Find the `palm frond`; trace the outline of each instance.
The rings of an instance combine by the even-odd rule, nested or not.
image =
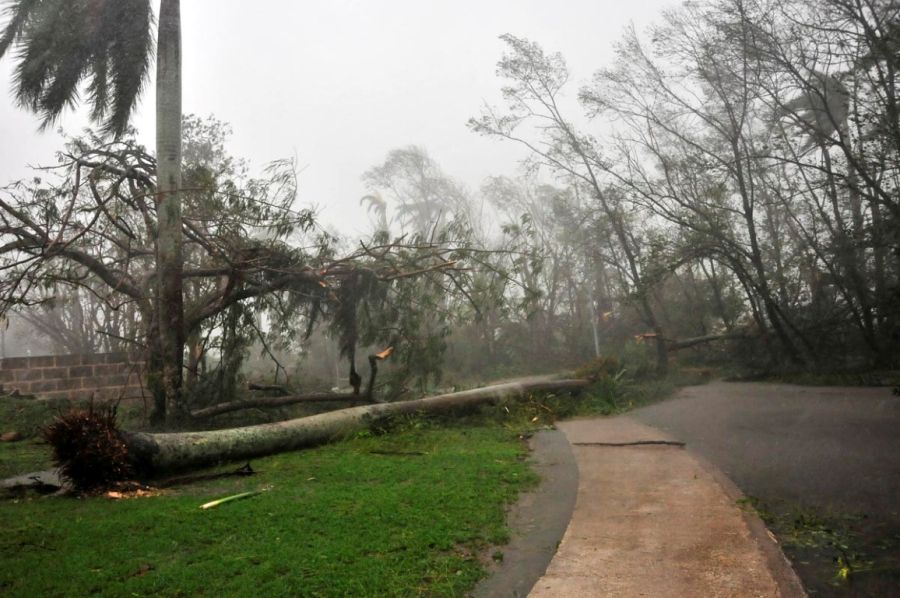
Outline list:
[[[88,99],[92,108],[90,117],[93,122],[101,122],[108,110],[109,98],[109,64],[108,57],[104,55],[95,56],[93,64],[91,66],[91,81],[88,87]]]
[[[147,0],[117,0],[108,20],[108,24],[116,33],[105,50],[110,57],[112,81],[111,111],[104,127],[106,131],[118,136],[124,132],[131,114],[145,85],[152,55],[153,41],[151,33],[153,18],[151,7]]]
[[[8,2],[4,12],[8,17],[8,21],[0,38],[0,59],[4,56],[15,40],[19,38],[30,16],[37,6],[40,4],[41,0],[20,0],[16,1]]]
[[[80,84],[87,82],[87,99],[91,109],[91,119],[102,124],[104,132],[119,136],[126,130],[129,118],[146,83],[152,52],[152,8],[149,0],[19,0],[8,4],[6,12],[10,17],[0,38],[0,57],[11,47],[17,48],[14,76],[15,96],[20,105],[40,115],[43,128],[52,124],[66,108],[73,107],[79,100]]]

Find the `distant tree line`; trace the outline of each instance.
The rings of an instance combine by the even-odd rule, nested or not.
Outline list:
[[[227,125],[187,115],[178,120],[179,151],[166,155],[167,190],[160,190],[157,157],[137,144],[125,124],[138,89],[101,86],[118,65],[68,74],[45,63],[53,57],[67,66],[66,53],[22,54],[18,93],[23,103],[52,120],[88,72],[95,82],[94,114],[106,130],[69,140],[57,167],[0,192],[0,291],[4,310],[17,310],[61,346],[94,351],[136,346],[148,352],[158,420],[176,416],[193,405],[234,398],[242,366],[254,349],[275,362],[275,375],[288,374],[311,349],[349,359],[353,385],[357,347],[394,346],[384,389],[392,397],[437,385],[444,370],[484,375],[558,368],[610,352],[623,355],[630,369],[665,373],[673,352],[688,350],[757,368],[897,367],[900,326],[900,118],[897,106],[897,71],[900,66],[900,7],[888,0],[716,0],[685,3],[644,34],[630,29],[616,45],[617,58],[580,89],[573,89],[565,59],[528,40],[505,34],[506,52],[497,64],[506,106],[488,109],[468,123],[473,132],[526,147],[530,154],[519,176],[492,176],[474,193],[445,173],[422,147],[396,148],[362,177],[370,192],[359,202],[373,220],[367,239],[344,239],[319,227],[312,212],[294,208],[297,181],[292,163],[278,161],[256,178],[226,150]],[[0,56],[15,42],[27,50],[49,43],[42,29],[57,22],[54,11],[27,12],[25,4],[4,29]],[[115,56],[121,47],[90,36],[69,40],[89,57]],[[123,83],[143,80],[147,64],[136,60]],[[127,105],[110,106],[115,90]],[[162,209],[177,195],[177,212]],[[143,56],[150,42],[138,35]]]
[[[665,371],[667,352],[681,345],[674,339],[686,333],[705,338],[747,336],[759,344],[751,352],[764,353],[772,365],[786,362],[796,367],[884,367],[897,366],[900,318],[900,123],[897,104],[900,26],[897,3],[886,1],[820,0],[814,1],[719,0],[689,3],[664,15],[662,22],[643,36],[631,29],[617,45],[617,62],[598,71],[591,82],[577,91],[581,112],[566,113],[569,75],[562,55],[546,53],[536,43],[505,34],[508,51],[498,64],[508,108],[488,110],[469,124],[479,133],[525,145],[531,152],[530,164],[556,176],[576,210],[581,235],[590,254],[581,278],[595,314],[636,315],[657,346],[658,370]],[[547,299],[555,297],[554,285],[544,286]],[[543,264],[553,264],[556,256],[547,253]]]

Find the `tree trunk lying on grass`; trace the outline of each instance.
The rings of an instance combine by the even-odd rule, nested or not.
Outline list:
[[[304,403],[343,402],[371,402],[367,395],[347,393],[311,393],[313,394],[261,397],[221,403],[204,408],[191,411],[191,417],[195,419],[203,419],[230,412],[246,409],[265,407],[278,407]]]
[[[374,385],[378,369],[377,362],[386,358],[390,355],[393,349],[390,347],[379,353],[367,356],[370,366],[370,375],[365,394],[349,393],[315,393],[303,395],[291,395],[282,386],[250,384],[249,390],[280,391],[288,396],[261,397],[227,402],[191,411],[190,416],[195,419],[203,419],[229,412],[260,407],[278,407],[302,403],[341,402],[366,402],[370,403],[374,401]]]
[[[212,431],[158,434],[123,432],[122,436],[128,449],[129,455],[140,471],[155,474],[163,472],[195,468],[223,461],[242,460],[322,444],[356,431],[367,429],[391,417],[421,413],[434,414],[469,408],[480,405],[498,403],[506,399],[519,398],[538,392],[578,391],[590,384],[585,379],[513,382],[408,401],[376,404],[354,407],[287,421],[239,428]]]

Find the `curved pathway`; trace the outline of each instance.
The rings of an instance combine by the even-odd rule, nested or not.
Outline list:
[[[804,596],[803,591],[792,570],[757,518],[739,508],[735,501],[741,495],[722,477],[684,449],[677,440],[627,417],[572,420],[558,424],[573,447],[579,471],[578,494],[574,514],[557,552],[542,578],[536,583],[530,595],[534,597],[716,597],[720,596],[749,597]]]

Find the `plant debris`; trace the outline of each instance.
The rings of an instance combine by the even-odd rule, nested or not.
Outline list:
[[[96,408],[92,403],[87,410],[76,409],[58,416],[42,433],[45,440],[53,447],[54,461],[60,470],[60,474],[71,483],[75,490],[81,492],[93,492],[109,488],[115,483],[129,478],[133,474],[127,447],[116,425],[116,405],[107,405]]]
[[[200,509],[207,510],[224,504],[258,495],[271,489],[271,487],[267,487],[258,490],[241,493],[221,498],[204,504],[200,506]]]

